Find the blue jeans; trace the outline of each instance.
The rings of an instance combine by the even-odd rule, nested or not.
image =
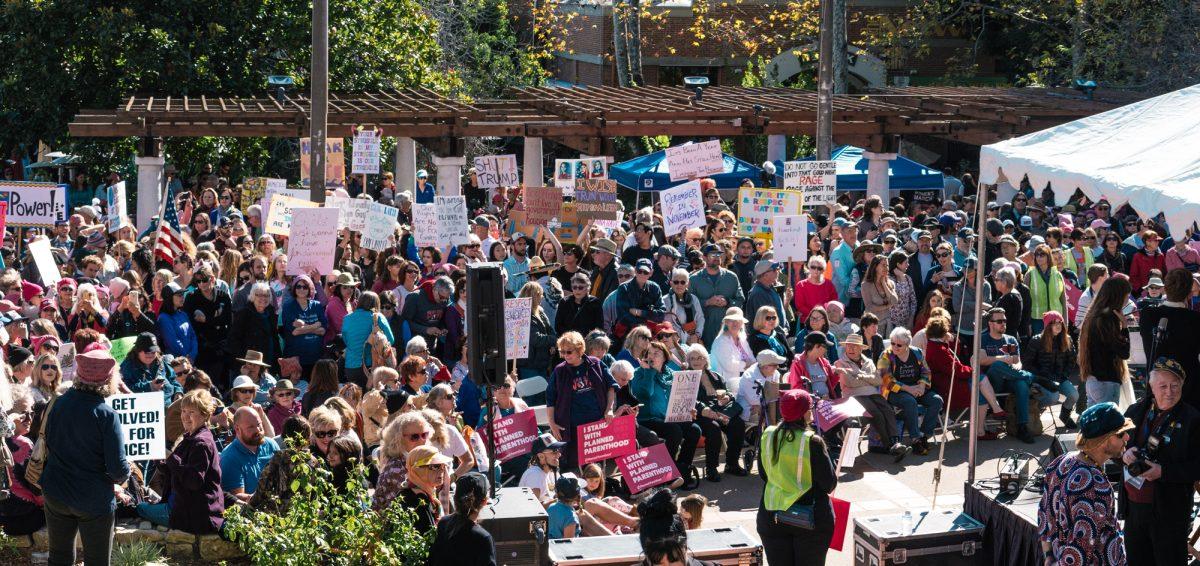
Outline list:
[[[1087,380],[1085,386],[1087,397],[1087,407],[1097,404],[1107,402],[1118,403],[1120,395],[1121,383],[1101,381],[1093,377]]]
[[[931,389],[927,389],[918,399],[905,391],[893,392],[888,395],[888,401],[894,406],[900,409],[904,423],[904,427],[910,437],[914,439],[931,437],[937,425],[943,404],[942,398]],[[918,405],[925,407],[925,416],[918,427],[919,415]]]
[[[1062,394],[1065,398],[1062,404],[1064,409],[1073,409],[1079,398],[1079,393],[1077,388],[1070,380],[1061,381],[1057,390],[1052,390],[1042,389],[1042,395],[1038,400],[1042,407],[1058,404],[1058,395]]]
[[[1010,393],[1013,398],[1017,422],[1023,425],[1028,423],[1030,418],[1029,411],[1029,390],[1034,376],[1028,372],[1016,369],[1004,362],[995,362],[987,369],[986,374],[996,393]]]
[[[150,522],[155,525],[169,527],[170,506],[165,502],[156,504],[144,503],[138,503],[136,509],[138,516]]]

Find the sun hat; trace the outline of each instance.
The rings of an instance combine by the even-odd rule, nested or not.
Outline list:
[[[729,307],[726,312],[723,318],[723,321],[736,320],[740,321],[748,324],[749,320],[745,318],[743,311],[740,307]]]
[[[257,390],[258,386],[253,382],[251,378],[245,375],[239,375],[234,381],[230,388],[231,390],[248,389]]]
[[[410,450],[407,456],[407,466],[409,469],[432,465],[443,464],[447,464],[453,461],[453,459],[441,453],[438,448],[430,445],[421,445]]]
[[[336,279],[336,284],[339,286],[354,286],[358,285],[358,281],[354,277],[352,273],[346,271],[339,273]]]
[[[616,255],[617,251],[616,244],[611,240],[607,238],[601,238],[591,244],[588,251],[598,251]]]
[[[244,358],[237,358],[237,361],[262,367],[270,367],[270,365],[263,362],[264,357],[263,353],[253,350],[248,350]]]
[[[785,363],[788,359],[770,350],[763,350],[758,353],[756,357],[756,361],[760,366],[765,365],[779,365]]]
[[[281,379],[276,382],[275,386],[270,389],[271,394],[277,391],[291,391],[299,395],[300,390],[294,386],[290,379]]]
[[[845,345],[849,345],[866,346],[865,342],[861,334],[855,333],[851,333],[842,341],[838,344]]]

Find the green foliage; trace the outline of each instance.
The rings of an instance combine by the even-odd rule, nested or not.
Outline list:
[[[15,539],[0,531],[0,563],[15,563],[24,556],[18,547]]]
[[[352,474],[343,493],[332,486],[330,472],[322,467],[309,467],[303,452],[297,452],[295,469],[298,475],[291,484],[293,495],[286,514],[255,513],[235,508],[226,510],[226,529],[230,536],[255,564],[297,566],[423,564],[432,540],[416,531],[414,513],[392,504],[384,514],[378,514],[371,510],[364,470],[360,464]]]
[[[162,548],[155,544],[147,541],[132,541],[128,543],[119,543],[113,546],[111,561],[113,566],[143,566],[151,563],[162,564],[166,563],[162,553]]]

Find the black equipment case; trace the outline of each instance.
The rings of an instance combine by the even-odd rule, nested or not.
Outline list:
[[[550,540],[549,563],[554,566],[620,566],[641,565],[642,553],[638,535],[617,535],[615,536],[587,537]],[[740,527],[688,530],[688,549],[696,559],[713,562],[725,566],[758,566],[763,564],[763,550],[761,544],[749,535]]]
[[[481,511],[479,518],[481,526],[492,535],[495,545],[496,557],[498,566],[541,566],[546,563],[546,530],[548,523],[548,516],[545,510],[529,488],[503,488],[498,491],[498,500]]]
[[[917,565],[958,566],[973,566],[985,564],[985,558],[982,552],[984,524],[957,510],[939,510],[934,512],[922,511],[911,515],[911,525],[906,529],[904,525],[905,520],[902,514],[896,514],[854,519],[854,566],[887,566],[904,564]]]

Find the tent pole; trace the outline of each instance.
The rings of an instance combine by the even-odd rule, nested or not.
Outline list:
[[[974,317],[974,336],[971,363],[972,367],[970,397],[968,453],[968,483],[974,483],[977,457],[977,432],[984,423],[978,423],[976,405],[979,396],[979,379],[981,378],[980,347],[982,335],[987,329],[981,327],[982,319],[984,265],[985,255],[985,238],[984,231],[986,216],[986,210],[990,190],[980,185],[976,200],[976,247],[975,310],[969,315]],[[968,292],[964,287],[963,292]]]

